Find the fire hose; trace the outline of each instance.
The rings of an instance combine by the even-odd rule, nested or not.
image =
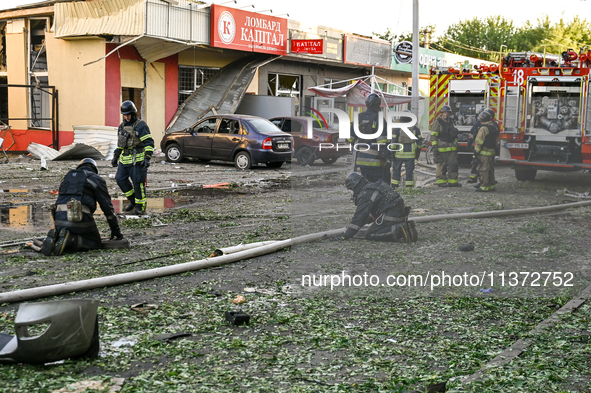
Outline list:
[[[102,277],[20,290],[10,292],[0,293],[0,303],[11,303],[64,294],[140,281],[222,265],[271,253],[299,244],[327,238],[342,234],[345,228],[310,234],[286,240],[276,241],[270,244],[265,244],[258,247],[224,255],[157,268]],[[450,214],[416,217],[411,219],[417,223],[455,219],[475,218],[475,219],[550,212],[578,207],[591,206],[591,201],[583,201],[565,204],[531,208],[469,213]]]

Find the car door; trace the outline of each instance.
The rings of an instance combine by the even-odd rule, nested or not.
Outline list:
[[[241,143],[244,137],[241,132],[241,124],[238,119],[221,118],[217,131],[214,135],[212,146],[212,157],[221,160],[232,161],[235,148]]]
[[[281,131],[283,131],[291,134],[294,140],[294,148],[297,149],[298,147],[310,144],[305,132],[305,128],[303,124],[299,121],[294,119],[284,119],[284,120],[280,127]]]
[[[186,137],[186,140],[184,144],[184,150],[187,156],[202,159],[212,159],[212,144],[216,126],[219,120],[217,117],[211,117],[206,119],[205,119],[192,128],[190,136]]]

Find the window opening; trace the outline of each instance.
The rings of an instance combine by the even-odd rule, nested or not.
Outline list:
[[[219,72],[220,68],[185,66],[179,66],[179,95],[178,104],[180,105],[195,91],[204,84],[215,76]]]

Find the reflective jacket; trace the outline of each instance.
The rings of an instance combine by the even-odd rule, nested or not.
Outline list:
[[[392,139],[392,143],[398,143],[402,145],[402,150],[395,152],[394,157],[400,159],[415,159],[416,155],[416,151],[421,149],[423,141],[422,136],[420,130],[417,126],[413,126],[409,130],[419,139],[413,140],[402,130],[396,127],[393,131]],[[401,148],[398,145],[397,148]]]
[[[382,134],[376,138],[368,139],[357,139],[356,135],[354,131],[353,124],[351,124],[351,138],[348,142],[357,143],[357,153],[356,166],[375,167],[380,167],[387,158],[390,153],[387,147],[388,142],[387,137],[387,125],[385,119],[382,118]],[[368,110],[358,115],[359,131],[364,134],[372,134],[377,132],[379,125],[380,117],[380,113],[369,108]],[[368,149],[366,145],[370,145]]]
[[[143,162],[145,158],[151,159],[154,149],[154,141],[151,136],[149,128],[145,121],[138,119],[128,122],[121,123],[118,129],[118,143],[115,155],[119,157],[119,161],[123,166],[128,166]]]
[[[457,151],[457,138],[458,130],[454,126],[451,118],[446,121],[440,115],[433,123],[431,131],[431,145],[437,148],[440,153],[453,151]]]
[[[484,156],[490,156],[494,157],[496,148],[497,140],[499,133],[499,129],[497,125],[491,121],[483,123],[475,139],[475,144],[474,149],[475,153],[480,154]]]
[[[357,207],[353,217],[345,232],[344,237],[349,238],[353,237],[365,224],[372,223],[375,219],[390,220],[394,223],[395,218],[403,216],[404,206],[404,202],[399,193],[394,190],[382,181],[373,183],[365,181],[365,184],[358,185],[354,192],[354,202]]]

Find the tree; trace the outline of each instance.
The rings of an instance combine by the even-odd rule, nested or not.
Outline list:
[[[482,19],[476,18],[451,25],[443,35],[437,39],[434,45],[436,49],[448,50],[461,55],[494,61],[498,61],[501,48],[504,44],[503,51],[530,51],[560,54],[568,49],[572,49],[578,52],[580,47],[587,45],[591,46],[591,23],[586,20],[575,17],[570,21],[561,20],[553,25],[548,15],[547,15],[538,19],[535,24],[527,20],[519,29],[514,26],[512,21],[500,16],[491,16]]]
[[[474,18],[470,20],[461,21],[448,27],[447,31],[436,41],[435,46],[448,50],[461,55],[488,60],[498,60],[501,44],[511,48],[515,48],[515,35],[517,31],[512,21],[505,18],[503,16],[497,15],[481,19],[479,18]]]
[[[577,16],[568,22],[561,18],[560,21],[552,25],[547,14],[544,18],[538,20],[536,26],[532,26],[529,20],[519,31],[517,45],[519,50],[543,52],[559,54],[569,49],[573,49],[578,53],[580,48],[591,44],[591,23],[584,19],[582,20]]]
[[[384,40],[394,42],[408,41],[412,42],[412,32],[404,32],[398,35],[394,34],[392,30],[389,27],[385,33],[381,33],[373,32],[372,34]],[[428,25],[419,31],[419,45],[423,46],[427,39],[430,44],[434,36],[436,25]]]

